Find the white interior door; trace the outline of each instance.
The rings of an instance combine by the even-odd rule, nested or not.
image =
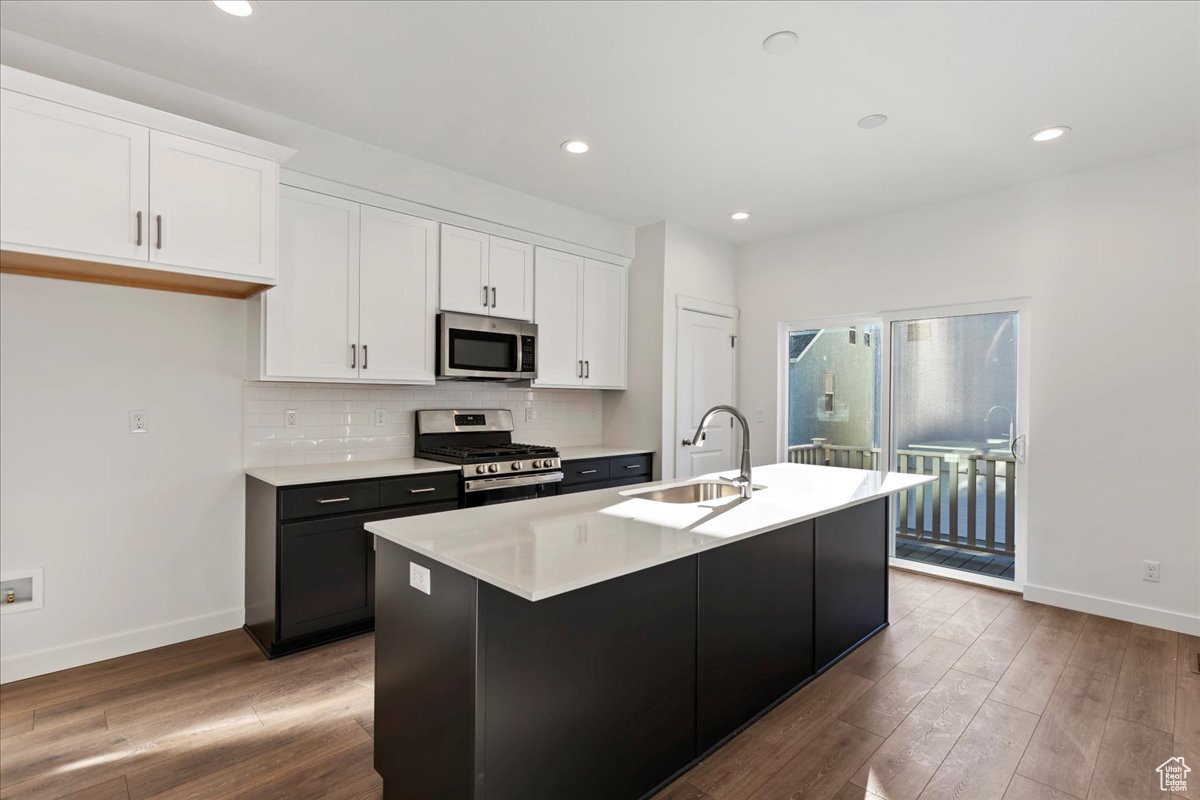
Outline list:
[[[581,347],[582,323],[579,304],[583,280],[584,258],[539,247],[535,255],[536,282],[537,286],[535,320],[538,326],[537,351],[537,386],[580,386],[583,382]]]
[[[434,382],[435,320],[437,297],[437,223],[395,212],[364,205],[360,209],[359,304],[359,341],[361,349],[360,379],[367,380]]]
[[[285,186],[281,193],[280,283],[265,293],[266,369],[268,377],[280,379],[352,379],[358,376],[357,338],[358,332],[359,205],[353,202]]]
[[[489,312],[491,316],[532,321],[534,310],[534,269],[533,246],[526,243],[491,236],[489,244],[489,290],[491,294]]]
[[[441,228],[440,277],[440,310],[485,315],[489,313],[491,298],[487,288],[488,278],[489,238],[487,234],[442,224]]]
[[[582,301],[583,333],[584,385],[606,388],[624,388],[626,348],[625,324],[626,270],[622,267],[589,259],[585,261]]]
[[[275,280],[277,273],[277,229],[278,165],[274,162],[183,137],[152,130],[150,137],[150,260],[161,264]]]
[[[705,411],[717,404],[732,404],[734,399],[736,319],[682,308],[678,312],[677,338],[676,437],[675,478],[684,478],[731,468],[736,465],[734,421],[728,414],[720,414],[711,421],[704,441],[698,446],[684,445],[683,441],[691,439]]]
[[[6,242],[105,256],[145,260],[147,256],[149,129],[14,92],[2,91],[3,112],[0,127],[0,237]]]

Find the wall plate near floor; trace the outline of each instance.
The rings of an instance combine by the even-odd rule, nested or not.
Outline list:
[[[43,568],[33,568],[24,570],[18,570],[0,574],[0,614],[5,614],[36,610],[43,607]]]

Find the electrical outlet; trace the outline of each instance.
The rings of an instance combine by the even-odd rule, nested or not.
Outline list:
[[[374,424],[377,426],[384,426],[386,423],[386,410],[383,408],[377,408],[375,411]]]
[[[524,418],[525,422],[532,422],[536,421],[536,417],[535,408],[532,406],[526,406],[524,409]]]
[[[296,428],[298,421],[298,411],[295,409],[288,409],[284,411],[285,417],[285,428]]]
[[[431,593],[430,570],[413,562],[410,562],[410,586],[428,595]]]
[[[132,434],[148,433],[147,411],[143,410],[131,410],[128,417],[129,423],[129,432]]]
[[[1155,561],[1145,560],[1142,566],[1142,580],[1157,583],[1160,579],[1160,562]]]
[[[765,423],[765,409],[759,408],[756,412],[756,419],[757,423]]]

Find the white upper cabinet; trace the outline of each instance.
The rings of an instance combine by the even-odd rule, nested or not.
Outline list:
[[[583,336],[582,341],[582,357],[584,361],[584,385],[596,388],[626,388],[626,268],[588,259],[584,263],[581,299]]]
[[[279,163],[295,151],[243,135],[0,65],[0,271],[246,298],[277,282]]]
[[[278,165],[273,161],[167,133],[152,130],[150,140],[151,261],[167,265],[254,277],[274,282],[276,275]]]
[[[359,377],[365,380],[397,382],[432,382],[435,378],[435,323],[438,287],[438,223],[391,211],[363,205],[360,214],[359,340],[361,352]]]
[[[0,240],[11,243],[118,258],[147,259],[149,129],[144,127],[6,90],[0,93]]]
[[[532,321],[534,314],[534,257],[532,245],[491,235],[489,250],[489,290],[491,295],[490,316]]]
[[[440,310],[466,313],[487,314],[490,307],[491,298],[488,288],[489,235],[446,225],[441,225]]]
[[[538,327],[537,344],[537,385],[578,386],[583,384],[583,368],[581,350],[583,331],[583,321],[579,306],[579,299],[583,288],[584,258],[538,247],[535,252],[536,295],[535,320]]]
[[[527,320],[532,320],[534,278],[533,247],[528,244],[448,225],[441,225],[440,287],[440,310]]]
[[[357,346],[359,325],[359,235],[360,209],[357,203],[284,186],[281,191],[279,284],[253,302],[262,304],[265,359],[262,373],[251,377],[275,379],[355,379],[358,374]]]
[[[281,189],[279,284],[251,302],[251,379],[391,383],[432,383],[435,378],[435,318],[437,305],[438,223],[306,190],[286,186]]]
[[[627,272],[623,267],[538,247],[535,251],[536,267],[536,284],[535,321],[538,325],[538,386],[624,389],[626,385],[626,328]]]

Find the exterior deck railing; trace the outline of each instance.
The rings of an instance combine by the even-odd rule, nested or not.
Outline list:
[[[939,476],[937,481],[899,493],[896,534],[907,539],[990,553],[1013,555],[1014,549],[1015,460],[1008,456],[968,455],[899,449],[897,453],[897,472]],[[814,439],[811,444],[788,446],[788,460],[793,463],[866,469],[879,469],[879,449],[829,444],[825,439]]]

